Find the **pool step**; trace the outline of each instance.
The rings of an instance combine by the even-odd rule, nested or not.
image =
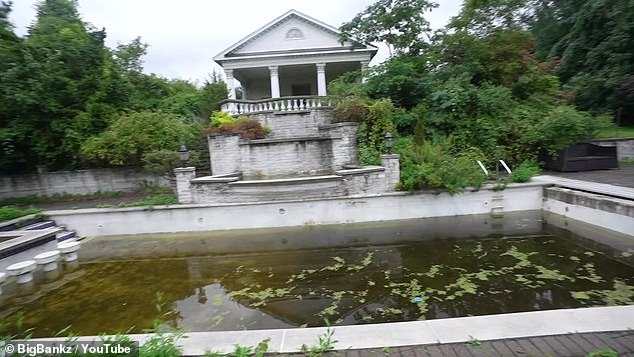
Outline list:
[[[20,227],[11,226],[12,229],[0,232],[0,259],[2,259],[37,247],[51,241],[64,242],[69,242],[83,239],[85,237],[78,237],[75,231],[69,230],[63,225],[57,226],[55,222],[51,220],[41,220],[38,222],[32,222],[28,225]]]
[[[53,221],[49,220],[47,221],[43,221],[32,224],[22,228],[20,229],[24,230],[39,230],[44,229],[51,228],[55,227],[55,222]]]
[[[68,231],[64,230],[64,231],[57,233],[56,238],[58,242],[61,242],[76,237],[76,232],[72,231]]]
[[[493,196],[491,200],[491,214],[494,218],[498,217],[502,217],[504,214],[504,197],[502,193]]]

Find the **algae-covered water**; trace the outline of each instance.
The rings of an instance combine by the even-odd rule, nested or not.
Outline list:
[[[152,327],[153,320],[159,316],[155,305],[158,291],[165,307],[173,313],[163,317],[186,331],[203,331],[322,326],[326,318],[332,325],[345,325],[427,319],[602,305],[634,304],[634,267],[627,264],[628,252],[612,253],[589,248],[564,235],[555,236],[542,222],[528,219],[507,222],[505,228],[481,230],[478,236],[456,236],[457,225],[445,224],[446,238],[432,228],[445,223],[416,221],[369,226],[291,229],[272,232],[250,231],[237,236],[226,233],[233,244],[252,236],[275,247],[276,242],[327,239],[329,243],[320,248],[302,249],[264,249],[255,244],[258,250],[237,254],[200,249],[184,253],[175,249],[160,250],[174,245],[222,246],[217,237],[147,237],[86,242],[84,258],[77,267],[68,267],[57,277],[42,277],[31,287],[9,290],[0,301],[0,318],[5,325],[3,334],[20,332],[33,327],[34,336],[50,336],[70,325],[73,332],[84,335],[122,331],[139,332]],[[138,247],[141,242],[153,242],[141,251],[114,249],[128,254],[118,255],[112,249],[100,259],[90,255],[90,245]],[[338,240],[348,242],[339,247]]]

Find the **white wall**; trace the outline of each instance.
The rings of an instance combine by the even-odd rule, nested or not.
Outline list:
[[[446,193],[429,193],[413,194],[397,193],[362,197],[247,204],[186,205],[146,208],[100,209],[53,211],[45,212],[55,221],[77,231],[80,235],[95,236],[206,231],[258,228],[303,226],[305,225],[350,223],[478,214],[491,213],[491,200],[493,196],[503,194],[505,211],[509,212],[542,209],[542,184],[524,184],[510,186],[500,193],[487,188],[480,191],[453,195]]]

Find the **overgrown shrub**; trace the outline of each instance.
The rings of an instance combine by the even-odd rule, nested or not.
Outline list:
[[[466,187],[480,188],[487,179],[473,159],[470,154],[456,154],[452,152],[453,143],[451,139],[440,139],[436,141],[426,141],[419,145],[414,143],[412,137],[398,140],[396,150],[401,156],[401,180],[398,189],[410,191],[433,188],[438,189],[445,189],[452,193],[462,192]]]
[[[360,165],[378,165],[380,162],[380,157],[381,153],[385,152],[385,134],[389,132],[395,135],[396,129],[393,120],[393,113],[395,109],[392,103],[389,99],[383,99],[375,102],[370,106],[366,120],[362,122],[357,133],[358,155],[358,161]]]
[[[214,112],[210,118],[211,124],[214,127],[219,127],[223,125],[235,123],[236,119],[228,113],[219,111],[215,112]]]
[[[0,208],[0,222],[9,220],[36,213],[40,212],[41,210],[33,208],[29,208],[24,210],[22,210],[13,206],[4,206]]]
[[[526,134],[530,141],[536,145],[538,149],[545,150],[551,154],[555,153],[574,143],[587,141],[591,140],[598,131],[611,126],[612,122],[610,118],[606,116],[593,116],[586,112],[578,111],[573,106],[555,106]]]
[[[114,119],[106,130],[98,135],[94,136],[82,144],[81,151],[83,158],[96,163],[105,163],[118,166],[139,166],[142,162],[143,154],[164,150],[171,150],[176,151],[181,143],[185,143],[191,147],[200,137],[200,126],[186,121],[176,115],[167,113],[145,111],[147,112],[135,112],[122,114]]]
[[[530,181],[531,177],[535,176],[540,174],[540,169],[537,163],[533,161],[528,160],[523,162],[519,165],[513,170],[510,178],[512,182],[521,183]]]
[[[348,98],[344,99],[333,109],[332,114],[332,123],[349,122],[363,122],[367,117],[369,113],[369,107],[366,101],[357,97],[352,98]]]
[[[202,131],[205,135],[216,134],[239,134],[241,139],[249,140],[264,139],[270,131],[264,128],[257,120],[244,116],[240,116],[233,122],[222,124],[219,126],[210,128],[206,128]]]

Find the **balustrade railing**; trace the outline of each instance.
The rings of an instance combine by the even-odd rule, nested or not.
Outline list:
[[[256,100],[237,100],[229,99],[221,102],[221,111],[234,115],[251,114],[276,111],[285,112],[309,110],[317,108],[327,107],[331,107],[337,104],[335,98],[322,96],[290,96],[285,97]]]

